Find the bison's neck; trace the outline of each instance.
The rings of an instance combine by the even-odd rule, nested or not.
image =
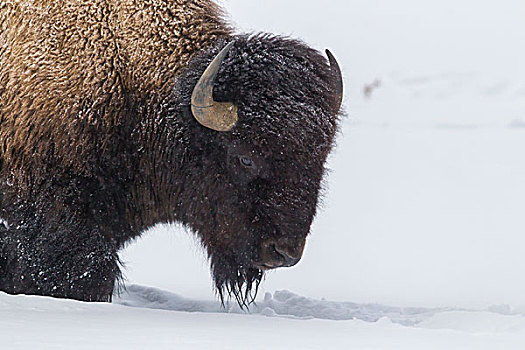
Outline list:
[[[187,121],[182,113],[176,110],[176,99],[180,98],[180,94],[174,91],[164,96],[155,93],[145,97],[137,97],[131,106],[129,116],[137,121],[127,140],[134,148],[134,156],[125,161],[127,167],[134,176],[129,191],[127,206],[128,221],[132,223],[136,234],[158,223],[180,221],[180,212],[185,204],[179,201],[182,192],[190,186],[191,169],[188,164],[195,156],[190,144],[191,140]]]
[[[138,105],[132,110],[140,120],[132,133],[129,141],[135,149],[134,156],[128,159],[127,163],[131,169],[130,173],[136,174],[130,192],[127,212],[129,216],[129,220],[139,232],[158,223],[177,222],[185,224],[197,232],[201,229],[197,223],[213,227],[215,220],[215,211],[225,194],[219,192],[228,186],[219,186],[224,180],[221,175],[222,171],[214,167],[213,163],[224,156],[224,152],[214,146],[216,142],[209,141],[221,136],[199,124],[191,114],[190,105],[191,90],[198,77],[192,72],[187,77],[186,73],[177,78],[180,84],[176,83],[174,88],[168,95],[160,97],[154,94],[147,98],[138,100]]]

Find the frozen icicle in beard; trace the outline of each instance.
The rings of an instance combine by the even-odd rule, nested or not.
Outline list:
[[[226,301],[233,298],[238,304],[241,309],[246,309],[255,301],[260,283],[263,277],[263,272],[257,268],[249,267],[244,267],[243,265],[233,266],[223,265],[211,257],[215,286],[217,294],[220,299],[223,306],[225,306]]]
[[[179,105],[191,105],[192,131],[202,151],[199,156],[203,166],[199,182],[202,187],[198,191],[205,200],[200,203],[199,215],[206,213],[207,218],[195,219],[189,224],[199,236],[208,253],[218,295],[224,302],[225,298],[235,298],[241,307],[247,307],[254,299],[265,270],[296,265],[300,260],[317,207],[326,158],[332,147],[337,129],[339,111],[342,98],[342,78],[337,62],[331,53],[327,52],[328,59],[299,41],[264,34],[252,36],[239,36],[227,45],[220,43],[206,54],[195,58],[182,77],[179,96],[191,96],[191,100]],[[210,112],[218,102],[235,107],[235,121],[227,128],[210,126],[208,122],[222,114]],[[196,106],[209,106],[206,117],[202,118]],[[196,90],[206,91],[206,98],[196,99]]]

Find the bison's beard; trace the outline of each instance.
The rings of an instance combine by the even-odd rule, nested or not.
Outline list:
[[[217,293],[224,307],[234,296],[241,309],[247,309],[250,304],[254,303],[258,291],[259,285],[263,277],[263,272],[249,264],[238,263],[233,259],[229,257],[222,257],[215,255],[211,257],[212,271]]]

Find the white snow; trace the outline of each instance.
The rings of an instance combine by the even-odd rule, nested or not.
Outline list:
[[[116,302],[136,306],[131,307],[115,304],[89,303],[32,296],[10,296],[0,292],[0,328],[2,349],[174,349],[229,349],[243,347],[254,349],[484,349],[522,349],[525,341],[525,317],[516,315],[503,315],[490,312],[421,310],[394,309],[377,305],[365,306],[309,300],[286,292],[277,292],[273,297],[267,295],[255,314],[243,314],[234,309],[229,312],[221,309],[217,302],[189,300],[170,293],[132,285],[129,294],[124,295]],[[341,315],[349,311],[348,317],[357,309],[362,309],[346,320],[336,321],[308,317],[303,315]],[[424,318],[422,322],[407,327],[392,321],[400,316],[405,320]],[[376,322],[363,321],[360,316],[366,315],[382,316]],[[325,308],[324,303],[334,304]],[[286,313],[277,316],[282,310]],[[341,309],[334,314],[334,309]]]
[[[129,285],[113,302],[128,306],[179,311],[254,314],[261,314],[267,316],[278,316],[297,319],[312,319],[345,320],[359,319],[365,321],[375,322],[386,316],[393,322],[405,325],[415,325],[439,312],[447,311],[447,309],[405,308],[387,306],[375,304],[359,304],[348,302],[335,302],[324,300],[317,300],[297,295],[288,291],[276,291],[274,294],[267,292],[261,300],[250,306],[249,310],[243,310],[235,303],[229,303],[224,307],[216,301],[200,301],[188,299],[175,294],[154,288],[135,285]]]
[[[191,235],[176,227],[158,226],[121,253],[129,286],[112,304],[85,303],[30,296],[11,296],[0,293],[0,349],[209,349],[251,348],[264,349],[523,349],[525,345],[525,156],[525,3],[521,0],[482,1],[464,0],[421,1],[357,0],[308,1],[300,0],[223,0],[232,20],[243,30],[262,30],[299,37],[319,49],[330,48],[341,64],[346,80],[345,106],[348,112],[336,152],[331,158],[326,194],[302,259],[298,266],[269,273],[262,285],[257,303],[246,313],[233,304],[222,309],[213,292],[206,259]],[[366,85],[376,85],[367,98],[364,93]]]

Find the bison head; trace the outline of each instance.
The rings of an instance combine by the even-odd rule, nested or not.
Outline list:
[[[295,39],[261,36],[238,36],[229,44],[218,42],[216,46],[193,58],[189,66],[178,78],[176,110],[178,114],[185,116],[184,124],[188,131],[186,138],[191,146],[186,154],[188,168],[184,195],[188,200],[179,219],[198,234],[210,257],[216,288],[222,300],[225,295],[234,295],[241,306],[253,301],[259,283],[265,270],[295,265],[301,258],[312,221],[316,213],[326,159],[334,143],[342,94],[341,73],[333,56],[327,51],[328,59]]]

